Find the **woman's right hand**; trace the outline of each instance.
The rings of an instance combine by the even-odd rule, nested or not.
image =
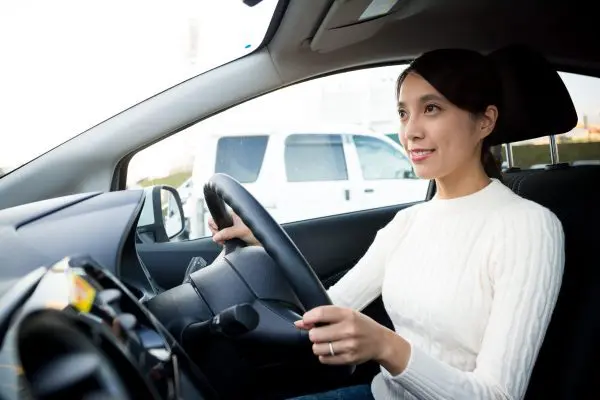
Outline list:
[[[254,236],[248,227],[244,223],[238,215],[233,212],[231,214],[233,222],[233,226],[219,230],[212,217],[209,218],[208,223],[209,228],[213,236],[213,241],[221,245],[223,245],[225,241],[236,238],[240,239],[249,245],[260,245],[260,243]]]

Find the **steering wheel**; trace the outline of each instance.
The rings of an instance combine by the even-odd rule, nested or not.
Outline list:
[[[266,252],[275,262],[283,272],[301,302],[307,310],[319,306],[332,304],[328,294],[310,265],[288,235],[266,210],[237,180],[226,174],[218,173],[213,175],[204,187],[205,200],[209,210],[219,230],[232,226],[233,222],[231,215],[227,211],[225,203],[235,212],[248,227],[263,246]],[[240,246],[245,246],[243,241],[238,239],[226,242],[226,253]]]
[[[308,310],[320,306],[332,304],[328,294],[310,265],[287,234],[265,209],[240,183],[230,176],[218,172],[203,187],[205,202],[219,230],[232,226],[233,221],[226,204],[238,215],[263,246],[248,246],[239,239],[227,241],[225,245],[225,256],[190,274],[184,283],[154,297],[146,305],[152,314],[177,338],[191,358],[206,373],[217,392],[227,394],[226,398],[245,398],[247,390],[263,390],[259,376],[272,377],[285,387],[295,387],[297,371],[302,370],[307,379],[329,384],[343,382],[354,372],[355,365],[323,366],[310,350],[312,344],[306,330],[299,329],[293,324]],[[250,379],[239,388],[230,382],[241,377]],[[238,352],[244,354],[243,361],[237,356]]]

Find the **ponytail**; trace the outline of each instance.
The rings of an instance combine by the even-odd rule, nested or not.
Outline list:
[[[488,177],[497,179],[502,182],[503,180],[502,172],[500,163],[493,154],[489,146],[486,146],[485,143],[482,149],[481,161],[485,171]]]

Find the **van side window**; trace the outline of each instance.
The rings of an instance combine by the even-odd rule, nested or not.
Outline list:
[[[381,140],[370,136],[354,135],[353,139],[357,151],[363,178],[367,180],[396,179],[408,178],[413,176],[411,165],[404,155],[398,150]]]
[[[342,139],[341,135],[333,134],[292,134],[286,138],[284,155],[286,174],[288,182],[331,181],[344,180],[348,180],[348,175]]]
[[[268,141],[268,136],[240,136],[238,137],[223,137],[218,140],[216,159],[215,172],[228,174],[237,180],[241,183],[251,183],[257,180],[263,161]]]
[[[399,121],[395,91],[397,79],[407,65],[389,65],[327,75],[282,88],[227,109],[136,153],[129,163],[127,174],[127,187],[136,188],[164,184],[177,188],[183,203],[185,232],[173,240],[192,240],[210,235],[208,224],[210,214],[204,198],[204,186],[214,173],[226,173],[241,183],[280,224],[424,201],[430,181],[416,177],[397,134]]]

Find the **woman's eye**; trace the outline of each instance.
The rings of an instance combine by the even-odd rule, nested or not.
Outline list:
[[[440,110],[440,107],[434,104],[429,104],[425,106],[425,111],[426,113],[430,113],[435,112]]]
[[[405,110],[399,110],[399,113],[400,119],[405,119],[407,116],[407,114]]]

